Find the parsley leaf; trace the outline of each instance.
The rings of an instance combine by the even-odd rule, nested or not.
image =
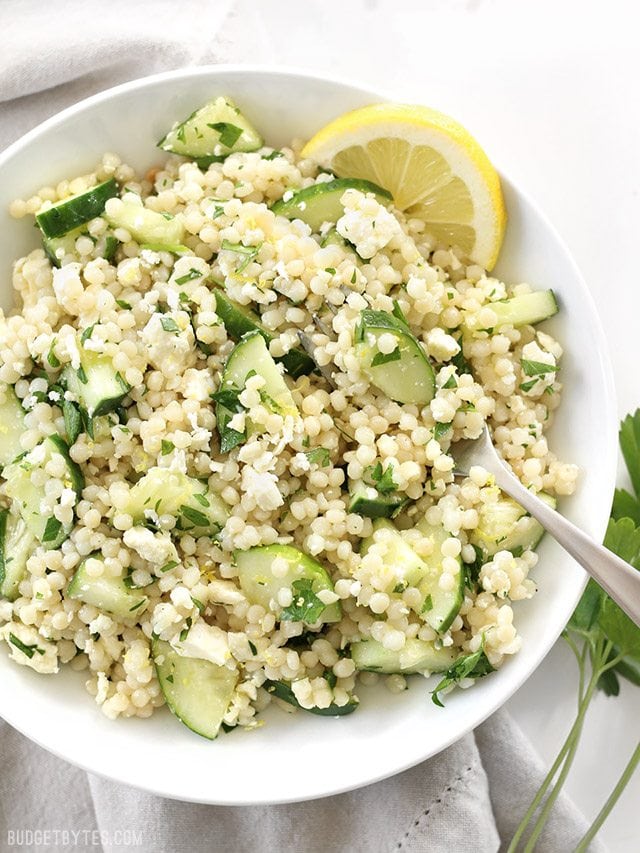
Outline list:
[[[455,374],[452,374],[446,381],[442,386],[443,389],[449,389],[456,388],[458,384]]]
[[[265,156],[264,154],[262,159],[266,160],[271,161],[277,158],[284,157],[284,155],[282,151],[277,150],[273,150],[270,154],[266,155]]]
[[[616,520],[624,518],[628,518],[632,519],[636,526],[640,526],[640,501],[634,496],[624,489],[616,489],[614,495],[611,516]]]
[[[227,240],[222,240],[221,249],[234,252],[235,253],[244,256],[244,259],[236,269],[236,273],[241,273],[257,256],[262,245],[256,246],[245,246],[240,243],[232,243]]]
[[[126,310],[131,310],[132,308],[131,304],[128,302],[124,300],[120,299],[116,299],[116,304],[121,308],[122,308]]]
[[[619,442],[622,453],[636,496],[640,497],[640,408],[633,415],[629,415],[621,422],[619,434]]]
[[[81,344],[84,344],[86,340],[90,339],[96,324],[94,323],[83,331],[81,337]]]
[[[181,505],[179,509],[180,514],[192,524],[197,527],[208,527],[210,524],[209,518],[201,511],[186,505]]]
[[[383,470],[381,462],[377,462],[375,466],[368,466],[365,470],[363,478],[367,484],[373,486],[382,494],[389,494],[397,489],[397,485],[393,479],[393,468],[390,464]]]
[[[161,316],[161,324],[164,331],[178,334],[180,330],[177,324],[173,318],[169,317]]]
[[[326,605],[320,600],[313,590],[312,585],[312,581],[307,578],[300,578],[292,582],[292,588],[293,600],[291,604],[282,610],[280,618],[286,621],[302,621],[311,624],[317,622]]]
[[[207,126],[219,133],[219,143],[223,146],[231,149],[243,133],[242,128],[227,122],[217,122],[215,123],[208,123]]]
[[[392,352],[388,353],[377,352],[370,363],[372,367],[399,360],[401,359],[401,355],[399,346],[397,346]]]
[[[62,528],[62,522],[53,516],[52,516],[47,519],[41,542],[46,543],[56,540]]]
[[[45,655],[45,651],[35,644],[24,644],[14,633],[9,633],[9,641],[31,660],[36,652],[41,655]]]
[[[533,361],[525,359],[521,359],[521,364],[522,372],[527,376],[543,376],[547,374],[556,372],[560,369],[558,366],[541,362]]]
[[[327,467],[330,463],[330,453],[328,449],[321,447],[316,447],[310,450],[304,452],[310,463],[316,464],[320,467]]]
[[[55,337],[52,341],[47,357],[47,360],[50,366],[55,369],[59,368],[62,364],[55,354],[54,349],[56,341]]]
[[[187,273],[174,280],[176,285],[182,285],[187,283],[197,278],[202,277],[202,273],[192,267]]]
[[[164,456],[169,454],[173,451],[175,446],[173,442],[169,440],[163,439],[161,441],[161,455]]]
[[[433,432],[434,438],[439,441],[442,438],[448,433],[452,426],[452,422],[446,423],[436,422]]]
[[[460,656],[445,673],[445,675],[432,692],[432,701],[440,707],[444,706],[438,694],[442,691],[458,683],[463,679],[468,678],[480,678],[494,671],[493,667],[486,656],[482,646],[477,652]]]
[[[64,398],[61,403],[63,415],[67,442],[70,446],[74,444],[82,430],[82,418],[77,404]]]

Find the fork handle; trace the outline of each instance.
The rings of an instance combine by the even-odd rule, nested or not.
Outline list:
[[[497,485],[514,499],[535,518],[553,537],[597,582],[622,609],[636,625],[640,626],[640,572],[587,535],[572,523],[546,504],[521,484],[517,477],[500,462],[491,471],[495,478]]]

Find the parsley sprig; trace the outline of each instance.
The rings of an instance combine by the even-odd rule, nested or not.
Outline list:
[[[587,712],[594,695],[600,690],[609,696],[618,696],[621,678],[640,687],[640,629],[594,581],[590,580],[580,601],[563,634],[578,663],[579,681],[578,709],[572,727],[552,766],[517,829],[506,853],[514,853],[521,849],[526,853],[532,853],[570,770],[579,745]],[[621,422],[620,445],[635,494],[622,490],[616,490],[611,517],[604,540],[604,546],[640,571],[640,452],[640,409]],[[610,796],[585,835],[575,849],[575,853],[584,853],[608,816],[640,762],[640,744],[639,740],[623,773]],[[523,847],[519,844],[529,830],[529,835]]]

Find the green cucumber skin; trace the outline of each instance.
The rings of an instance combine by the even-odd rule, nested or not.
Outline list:
[[[22,448],[20,444],[20,435],[25,431],[24,422],[25,413],[13,387],[7,386],[5,390],[5,396],[3,401],[0,405],[0,469],[14,461],[22,452]]]
[[[225,714],[237,683],[237,673],[207,661],[179,656],[168,642],[155,638],[152,642],[152,656],[157,677],[168,708],[175,717],[192,732],[212,742],[218,735]],[[189,709],[191,684],[185,684],[188,680],[188,675],[195,672],[200,676],[199,682],[203,691],[207,689],[207,673],[215,676],[217,681],[222,680],[217,676],[224,675],[223,696],[221,701],[220,691],[214,691],[215,695],[207,697],[211,700],[208,706],[213,715],[208,719],[197,722]],[[182,668],[182,678],[173,676]],[[196,712],[201,713],[201,707]]]
[[[352,698],[345,706],[340,706],[332,704],[325,708],[314,707],[312,708],[303,708],[299,703],[289,685],[285,682],[267,680],[263,685],[264,689],[269,693],[276,697],[301,710],[321,716],[332,716],[330,717],[344,716],[353,713],[359,706],[358,700]]]
[[[340,201],[342,194],[349,189],[355,189],[364,193],[373,193],[382,204],[386,205],[392,202],[392,196],[387,190],[371,182],[359,179],[339,178],[328,182],[318,183],[294,192],[293,196],[288,200],[281,199],[274,203],[271,208],[274,213],[292,219],[299,219],[309,225],[313,231],[318,231],[324,222],[336,222],[343,215],[344,209]]]
[[[258,316],[250,309],[235,303],[217,286],[213,291],[216,299],[216,312],[222,321],[229,335],[235,342],[248,332],[259,331],[267,344],[271,342],[272,336],[262,325]],[[307,353],[300,349],[294,349],[274,360],[283,364],[287,373],[296,379],[303,375],[310,374],[316,370],[316,364]]]
[[[28,530],[22,518],[13,516],[10,510],[4,508],[0,513],[0,597],[12,602],[19,596],[19,586],[26,574],[26,563],[36,544],[34,537]],[[19,527],[17,532],[12,526],[12,522]]]
[[[69,446],[58,434],[52,434],[47,439],[53,443],[57,451],[64,457],[76,495],[80,499],[85,486],[85,479],[80,466],[69,456]]]
[[[370,498],[363,494],[358,493],[359,488],[356,487],[351,490],[351,499],[348,508],[350,512],[374,519],[379,518],[392,518],[397,515],[408,502],[410,498],[401,495],[397,496],[384,496],[377,492],[377,497]]]
[[[320,563],[294,546],[275,544],[255,547],[242,551],[235,551],[233,555],[238,569],[240,587],[250,602],[260,604],[268,610],[269,599],[275,597],[276,588],[281,589],[291,585],[296,579],[305,578],[317,583],[314,592],[324,588],[333,591],[333,584],[327,571]],[[326,605],[320,616],[321,624],[339,622],[342,617],[342,609],[339,601]],[[289,575],[277,580],[270,574],[270,566],[275,557],[283,557],[290,565]],[[260,561],[261,568],[256,572],[256,561]],[[263,592],[268,586],[267,581],[271,586],[271,591]],[[269,565],[263,570],[262,565],[266,561]]]
[[[403,404],[427,405],[435,396],[435,373],[423,347],[404,322],[388,312],[365,309],[355,330],[354,341],[356,352],[361,363],[361,369],[369,378],[372,384],[384,393],[391,399]],[[374,348],[368,339],[369,335],[377,336],[387,332],[396,336],[401,355],[399,359],[375,366],[371,364],[375,355]]]
[[[63,200],[46,210],[36,214],[36,220],[44,236],[48,238],[60,237],[70,231],[101,215],[104,210],[107,200],[117,195],[119,191],[116,179],[112,178],[80,194]]]

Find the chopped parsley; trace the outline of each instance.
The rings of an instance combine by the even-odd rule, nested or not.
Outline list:
[[[116,304],[121,308],[127,310],[131,310],[132,308],[131,304],[128,302],[124,300],[120,299],[116,299]]]
[[[210,523],[208,517],[200,511],[186,505],[181,505],[179,509],[180,514],[184,516],[184,518],[196,527],[208,527]]]
[[[244,259],[236,269],[236,273],[241,273],[257,256],[260,250],[262,243],[258,246],[245,246],[240,243],[232,243],[226,239],[222,241],[221,249],[234,252],[235,253],[244,256]]]
[[[451,667],[446,671],[444,676],[432,692],[432,699],[435,704],[441,707],[444,707],[442,702],[438,694],[442,691],[458,683],[463,679],[468,678],[480,678],[494,671],[494,668],[489,661],[484,651],[483,646],[476,652],[471,654],[463,655],[457,659]]]
[[[257,648],[254,643],[250,640],[248,640],[248,644],[253,655],[257,655]]]
[[[174,450],[175,446],[173,442],[169,440],[162,439],[161,444],[161,455],[164,456],[170,454]]]
[[[55,337],[52,341],[47,357],[47,361],[50,366],[55,369],[59,368],[62,364],[55,354],[54,349],[56,341]]]
[[[389,464],[384,470],[381,462],[377,462],[375,466],[368,466],[365,470],[363,478],[367,484],[374,486],[380,494],[389,494],[397,489],[397,485],[393,479],[393,467]]]
[[[37,644],[25,644],[15,635],[13,633],[9,633],[9,641],[31,660],[36,652],[41,655],[45,655],[45,650],[41,649]]]
[[[238,140],[243,132],[242,128],[227,122],[217,122],[215,123],[207,123],[207,126],[219,133],[219,143],[223,146],[231,149]]]
[[[192,618],[188,617],[185,622],[186,627],[180,632],[179,638],[180,642],[184,642],[187,638],[190,629],[192,625]]]
[[[62,528],[62,522],[53,516],[52,516],[47,519],[42,539],[42,543],[46,543],[56,540]]]
[[[180,330],[177,324],[173,318],[169,317],[161,316],[161,324],[164,331],[178,334]]]
[[[292,604],[282,610],[280,618],[286,621],[300,621],[312,624],[317,622],[326,605],[320,600],[313,590],[312,585],[312,581],[307,578],[300,578],[294,581],[291,588],[293,596]]]
[[[270,154],[262,156],[264,160],[266,160],[271,161],[277,158],[283,157],[285,156],[282,151],[278,150],[273,150]]]
[[[94,323],[83,331],[81,337],[81,344],[84,344],[87,340],[91,338],[94,329],[96,324]]]
[[[177,560],[171,560],[159,569],[160,573],[166,573],[174,568],[180,564]]]
[[[82,430],[82,417],[78,405],[70,400],[63,399],[61,404],[67,441],[70,446],[75,443]]]
[[[326,467],[330,465],[330,451],[326,448],[320,447],[316,447],[310,450],[305,451],[305,455],[311,464],[316,464],[320,467]]]
[[[443,389],[449,389],[456,388],[458,383],[457,382],[455,374],[452,374],[446,381],[442,386]]]
[[[202,506],[206,507],[206,508],[210,507],[210,504],[206,497],[203,493],[195,493],[193,496],[196,501]]]
[[[439,422],[435,424],[433,432],[434,438],[438,441],[444,437],[449,431],[452,427],[452,423],[443,423]]]
[[[401,354],[399,346],[397,346],[393,351],[389,353],[377,352],[371,362],[371,366],[373,367],[396,361],[401,359]]]
[[[174,280],[176,285],[182,285],[187,283],[197,278],[202,277],[202,273],[192,267],[187,273]]]
[[[524,359],[521,359],[521,364],[522,372],[527,376],[543,376],[549,373],[553,373],[558,371],[559,367],[555,365]]]
[[[79,380],[82,384],[87,384],[88,380],[84,369],[82,365],[80,365],[76,372]]]

